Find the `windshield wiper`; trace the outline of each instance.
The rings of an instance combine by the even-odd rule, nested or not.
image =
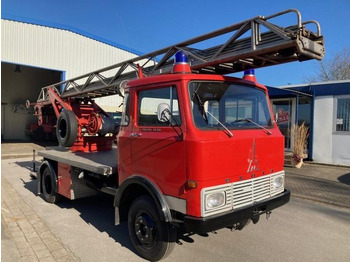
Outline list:
[[[249,118],[246,118],[242,119],[238,119],[233,122],[248,122],[253,124],[263,129],[268,135],[272,135],[272,132],[263,126],[255,122]]]
[[[219,120],[211,113],[208,111],[206,111],[204,105],[201,100],[196,90],[193,90],[193,94],[194,93],[197,100],[204,114],[203,114],[207,123],[208,123],[208,119],[207,114],[208,114],[219,124],[226,130],[225,134],[227,134],[230,138],[233,137],[233,133]]]
[[[195,89],[194,91],[193,91],[199,104],[200,108],[202,112],[201,112],[202,114],[205,118],[206,123],[208,124],[208,120],[207,113],[204,107],[204,105],[201,100],[197,92],[196,91]]]
[[[207,114],[208,114],[222,126],[227,132],[227,134],[230,138],[233,137],[233,133],[219,120],[211,113],[208,111],[207,112],[204,110]]]

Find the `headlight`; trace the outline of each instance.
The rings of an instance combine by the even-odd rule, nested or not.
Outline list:
[[[206,208],[209,209],[220,207],[224,205],[225,205],[226,196],[224,192],[216,192],[218,193],[213,193],[206,196]]]
[[[284,177],[282,176],[278,176],[274,178],[273,179],[273,189],[278,189],[284,186]]]

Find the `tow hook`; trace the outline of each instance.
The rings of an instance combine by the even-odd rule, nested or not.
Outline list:
[[[268,212],[266,212],[266,219],[268,220],[269,219],[272,212],[270,211]]]
[[[254,224],[258,223],[258,222],[260,218],[260,216],[258,215],[256,216],[255,216],[251,219],[253,223]]]
[[[248,219],[244,220],[238,223],[232,225],[232,227],[228,227],[232,230],[230,231],[237,230],[241,230],[251,222],[251,219]]]

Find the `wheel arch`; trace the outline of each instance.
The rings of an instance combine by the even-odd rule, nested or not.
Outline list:
[[[165,222],[171,222],[172,220],[170,209],[162,193],[155,183],[145,177],[138,175],[134,175],[123,182],[118,189],[117,193],[114,198],[115,216],[115,224],[117,225],[123,221],[127,221],[128,211],[132,202],[138,197],[144,195],[149,195],[153,200],[157,207],[161,220]]]

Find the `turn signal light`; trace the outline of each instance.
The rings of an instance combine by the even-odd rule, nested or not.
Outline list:
[[[192,189],[197,188],[197,182],[194,180],[187,180],[186,185],[188,189]]]

